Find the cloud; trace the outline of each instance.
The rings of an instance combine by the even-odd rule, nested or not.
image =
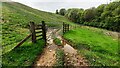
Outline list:
[[[10,0],[0,0],[0,2],[13,2]]]
[[[110,0],[108,0],[29,0],[29,2],[106,2]],[[20,2],[24,2],[28,0],[11,0],[13,1]]]
[[[102,3],[100,2],[90,2],[92,3],[88,2],[71,2],[73,3],[69,2],[35,2],[30,5],[34,8],[35,8],[46,11],[55,12],[56,9],[64,8],[68,9],[69,8],[82,8],[87,9],[91,7],[96,7],[100,5]]]
[[[11,1],[19,2],[34,8],[45,11],[51,12],[55,12],[56,9],[64,8],[68,9],[69,8],[82,8],[86,9],[92,7],[96,7],[100,5],[101,4],[105,4],[110,0],[13,0]]]

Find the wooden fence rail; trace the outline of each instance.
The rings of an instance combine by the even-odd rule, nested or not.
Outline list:
[[[30,38],[32,34],[29,34],[28,36],[21,41],[20,40],[20,44],[19,42],[16,47],[14,48],[16,48],[23,44],[26,40]]]

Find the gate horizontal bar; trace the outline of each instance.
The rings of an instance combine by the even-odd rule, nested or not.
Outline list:
[[[36,36],[37,37],[43,36],[43,34]]]
[[[39,32],[35,32],[38,33],[42,33],[42,31],[37,31]]]

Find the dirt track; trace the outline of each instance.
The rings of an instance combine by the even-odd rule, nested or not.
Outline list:
[[[55,36],[61,40],[61,43],[63,42],[62,39],[63,40],[61,36],[59,34],[60,30],[52,29],[53,30],[49,30],[47,33],[47,46],[44,50],[43,52],[37,60],[35,64],[35,66],[54,66],[54,65],[56,62],[56,53],[55,55],[56,52],[56,48],[57,50],[58,46],[54,44],[53,40],[54,36]],[[84,59],[86,58],[77,53],[77,50],[76,50],[68,44],[66,43],[65,43],[63,48],[61,49],[63,49],[65,54],[64,58],[64,60],[65,58],[64,63],[65,61],[64,66],[70,66],[68,65],[77,66],[88,66],[88,63],[86,59]]]

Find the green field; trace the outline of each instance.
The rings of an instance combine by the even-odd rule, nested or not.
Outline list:
[[[21,46],[16,49],[13,48],[23,39],[30,34],[29,27],[29,25],[28,27],[30,21],[32,21],[36,23],[37,24],[41,23],[41,21],[45,21],[45,23],[46,23],[48,27],[58,27],[56,28],[60,27],[60,29],[63,22],[69,23],[70,21],[63,16],[52,13],[42,11],[35,9],[32,8],[22,4],[15,2],[4,2],[3,1],[2,6],[0,6],[0,9],[2,9],[2,16],[1,18],[2,22],[0,24],[0,29],[2,26],[2,32],[1,31],[0,33],[2,33],[2,50],[1,49],[0,51],[0,55],[4,56],[2,58],[2,65],[7,66],[31,66],[37,56],[38,52],[40,56],[40,54],[42,51],[44,44],[45,46],[44,41],[38,41],[38,43],[34,44],[31,43],[31,39],[30,39],[27,41]],[[1,50],[2,51],[2,55],[1,52]],[[0,36],[1,39],[1,34]]]
[[[32,21],[38,24],[39,23],[41,23],[41,21],[46,21],[44,22],[48,25],[46,26],[53,27],[58,27],[60,26],[61,28],[62,22],[66,22],[69,23],[70,21],[64,17],[60,15],[55,14],[47,12],[45,12],[38,10],[32,8],[19,3],[13,2],[3,2],[2,5],[2,7],[1,6],[0,8],[2,8],[2,23],[1,22],[2,26],[2,40],[3,54],[8,52],[14,48],[18,43],[19,42],[23,39],[29,34],[30,34],[28,26],[30,21]]]
[[[105,35],[104,32],[106,32],[106,30],[91,28],[82,27],[80,28],[76,28],[78,29],[71,30],[68,32],[64,34],[64,38],[70,41],[73,47],[76,47],[74,48],[78,49],[79,53],[80,53],[87,58],[92,66],[94,65],[95,66],[114,66],[118,65],[119,60],[118,51],[118,39],[116,38],[114,38],[110,36]]]
[[[37,41],[37,43],[33,44],[31,41],[31,39],[29,39],[21,46],[15,49],[14,48],[20,41],[30,34],[29,27],[29,22],[32,21],[36,23],[37,24],[41,23],[41,21],[45,21],[45,24],[46,22],[48,28],[52,27],[56,28],[61,29],[62,27],[63,22],[68,23],[73,26],[77,26],[65,17],[60,15],[48,12],[46,12],[35,9],[32,8],[22,4],[14,2],[3,2],[2,4],[2,8],[0,5],[0,9],[2,9],[2,14],[1,18],[2,22],[0,24],[0,43],[2,41],[2,45],[1,44],[0,47],[2,46],[2,49],[3,50],[0,50],[0,56],[2,55],[2,65],[5,66],[31,66],[34,62],[37,56],[41,54],[43,50],[43,48],[45,44],[43,40]],[[64,38],[70,41],[73,47],[75,47],[79,52],[80,53],[88,59],[90,64],[92,65],[109,66],[113,66],[118,65],[119,60],[118,53],[118,39],[111,36],[105,35],[105,32],[108,30],[101,30],[103,29],[81,27],[82,28],[78,28],[71,30],[68,32],[64,34]],[[59,58],[60,63],[59,61],[57,64],[58,66],[63,64],[62,59],[63,61],[63,55],[64,57],[63,51],[59,50],[57,50],[57,56],[55,57]],[[61,45],[60,41],[61,40],[57,39],[53,41],[57,42],[55,43]],[[1,2],[0,4],[1,6]],[[1,37],[2,39],[1,41]],[[1,53],[2,52],[2,54]]]

